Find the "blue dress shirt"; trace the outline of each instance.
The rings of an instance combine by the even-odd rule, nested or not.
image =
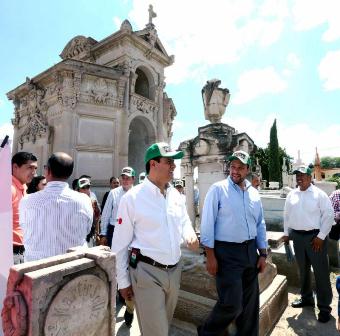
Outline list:
[[[205,247],[213,248],[215,240],[240,243],[252,239],[256,239],[257,248],[262,249],[267,248],[266,232],[266,228],[263,216],[263,210],[262,205],[258,191],[245,179],[246,189],[243,190],[229,178],[216,183],[211,186],[206,196],[204,203],[201,225],[201,242]]]

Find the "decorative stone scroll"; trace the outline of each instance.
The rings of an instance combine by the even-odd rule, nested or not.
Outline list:
[[[71,39],[67,44],[60,55],[61,59],[66,59],[70,58],[73,59],[77,59],[84,54],[89,52],[92,46],[98,42],[91,37],[87,37],[79,35]]]

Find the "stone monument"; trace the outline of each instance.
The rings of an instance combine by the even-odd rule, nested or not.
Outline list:
[[[75,170],[70,180],[84,174],[91,175],[93,184],[99,195],[104,193],[108,185],[108,181],[111,176],[118,176],[122,168],[128,165],[135,168],[137,175],[144,170],[143,156],[146,148],[152,143],[158,141],[170,142],[172,135],[172,124],[177,112],[174,104],[164,91],[165,85],[164,68],[173,64],[175,56],[169,56],[160,40],[152,20],[156,15],[151,5],[149,9],[149,20],[145,28],[134,32],[129,21],[125,20],[118,31],[100,41],[80,35],[73,38],[67,43],[60,55],[61,61],[33,78],[26,78],[25,82],[6,94],[14,105],[14,117],[12,121],[14,128],[13,153],[23,150],[35,153],[39,159],[38,175],[42,173],[43,166],[52,152],[61,151],[69,153],[75,159]]]
[[[107,247],[100,246],[89,249],[75,249],[71,252],[66,254],[13,266],[10,271],[7,286],[7,293],[1,315],[3,324],[4,336],[18,335],[33,336],[70,336],[74,335],[91,336],[113,336],[115,331],[116,278],[115,280],[115,257]]]
[[[228,89],[218,88],[222,81],[214,79],[207,82],[202,91],[205,118],[211,122],[209,125],[199,127],[198,134],[195,138],[182,142],[179,147],[185,154],[181,162],[181,174],[185,177],[185,181],[188,213],[193,223],[195,222],[194,197],[194,183],[193,176],[195,167],[198,167],[198,181],[197,186],[199,190],[199,202],[201,211],[207,190],[214,182],[224,179],[227,173],[226,156],[231,155],[234,151],[239,149],[251,153],[254,151],[255,147],[253,140],[245,133],[239,133],[232,127],[226,124],[220,122],[230,98],[230,94]]]

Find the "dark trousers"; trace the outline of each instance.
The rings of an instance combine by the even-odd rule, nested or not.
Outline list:
[[[108,245],[111,249],[112,242],[112,239],[114,231],[115,226],[109,224],[107,228],[107,235],[106,233],[107,241],[107,247]]]
[[[215,336],[220,335],[230,324],[235,319],[238,336],[257,336],[259,328],[259,291],[258,280],[257,257],[257,250],[255,241],[252,241],[247,244],[241,244],[222,242],[216,241],[214,250],[218,265],[218,272],[216,276],[216,284],[218,296],[218,300],[212,311],[204,324],[199,331],[199,336]]]
[[[292,230],[291,235],[293,242],[296,260],[298,265],[300,275],[301,295],[302,300],[311,301],[313,298],[313,293],[311,283],[311,265],[313,268],[316,287],[317,305],[320,311],[330,312],[331,310],[332,292],[330,280],[328,254],[327,255],[328,245],[328,239],[325,238],[321,252],[314,252],[311,245],[311,240],[318,234],[312,232],[308,233],[308,232],[303,233]]]

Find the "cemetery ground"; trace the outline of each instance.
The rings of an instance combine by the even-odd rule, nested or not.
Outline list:
[[[331,281],[333,292],[331,319],[329,322],[324,324],[317,321],[317,317],[318,311],[317,307],[293,308],[290,305],[295,299],[299,297],[299,289],[294,287],[288,287],[288,305],[284,312],[272,331],[269,335],[273,336],[339,336],[340,334],[336,329],[337,319],[337,313],[338,295],[335,286],[335,279],[338,274],[340,274],[340,268],[331,268]],[[136,315],[131,328],[125,326],[123,317],[125,310],[125,306],[117,305],[117,312],[116,336],[140,336],[137,319]],[[171,327],[170,336],[192,336],[197,335],[195,327],[191,324],[176,320],[175,320]]]

